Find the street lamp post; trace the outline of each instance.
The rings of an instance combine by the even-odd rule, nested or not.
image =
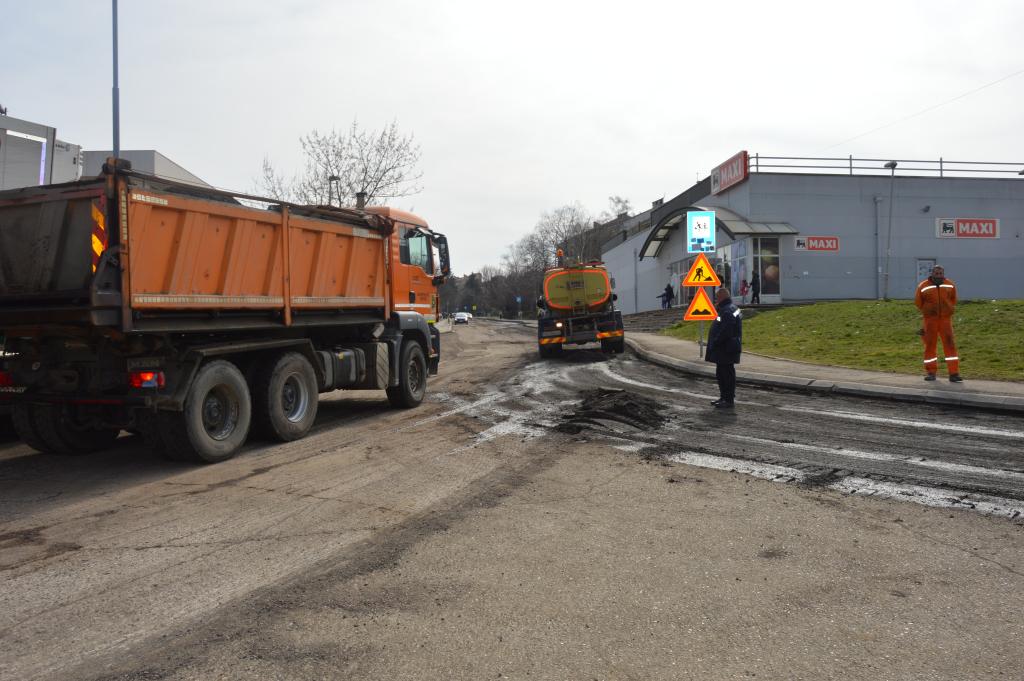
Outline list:
[[[113,51],[112,55],[113,75],[112,100],[113,134],[113,155],[115,158],[119,157],[120,150],[119,127],[119,98],[118,75],[118,5],[117,0],[112,0],[112,35]]]
[[[336,175],[331,175],[327,178],[328,180],[328,186],[329,190],[328,201],[328,205],[332,205],[333,197],[333,193],[334,183],[338,182],[340,181],[340,177]],[[339,201],[340,199],[340,187],[339,189]]]
[[[890,266],[893,212],[894,194],[894,176],[897,165],[897,161],[889,161],[883,166],[891,171],[890,184],[890,195],[887,238],[885,262],[883,280],[883,299],[888,301],[888,297],[890,273]]]

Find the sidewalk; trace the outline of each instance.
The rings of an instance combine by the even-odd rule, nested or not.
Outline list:
[[[819,365],[767,357],[744,352],[737,368],[737,380],[742,383],[775,386],[806,391],[853,395],[896,400],[1003,410],[1024,413],[1024,382],[972,380],[968,374],[962,384],[950,384],[943,375],[935,383],[926,383],[921,376],[877,372]],[[644,360],[673,369],[714,377],[714,365],[698,357],[698,343],[652,333],[626,333],[626,343]]]

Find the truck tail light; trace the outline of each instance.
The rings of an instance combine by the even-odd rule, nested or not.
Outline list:
[[[132,388],[156,388],[161,389],[165,387],[165,374],[161,371],[137,371],[129,373],[129,382]]]
[[[0,387],[12,387],[15,385],[13,376],[11,372],[0,370]]]

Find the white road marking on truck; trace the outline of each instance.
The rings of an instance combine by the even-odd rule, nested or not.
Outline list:
[[[785,407],[778,407],[782,411],[819,415],[851,420],[898,425],[933,430],[1013,438],[1024,438],[1024,431],[1015,431],[967,425],[957,425],[938,422],[875,416],[859,413],[834,410],[819,410],[803,407]]]
[[[684,452],[668,456],[669,461],[705,468],[741,473],[755,477],[775,481],[803,481],[805,477],[804,472],[794,468],[772,464],[756,462],[693,452]]]
[[[884,499],[907,501],[931,507],[971,510],[984,514],[1016,519],[1024,515],[1024,503],[1018,500],[963,491],[878,481],[851,476],[830,485],[829,488],[846,494]]]
[[[719,436],[740,441],[804,451],[817,452],[860,459],[902,463],[940,470],[1020,480],[1024,480],[1024,473],[1003,469],[963,464],[914,456],[904,456],[850,449],[826,447],[790,442],[782,442],[774,440],[724,432],[719,432]]]

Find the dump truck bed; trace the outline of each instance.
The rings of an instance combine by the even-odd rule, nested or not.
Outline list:
[[[60,185],[0,192],[0,330],[23,325],[56,323],[115,327],[122,331],[165,331],[292,326],[298,324],[332,324],[387,319],[388,299],[386,256],[390,220],[348,209],[322,209],[280,204],[269,210],[244,205],[228,194],[150,178],[131,172]]]

